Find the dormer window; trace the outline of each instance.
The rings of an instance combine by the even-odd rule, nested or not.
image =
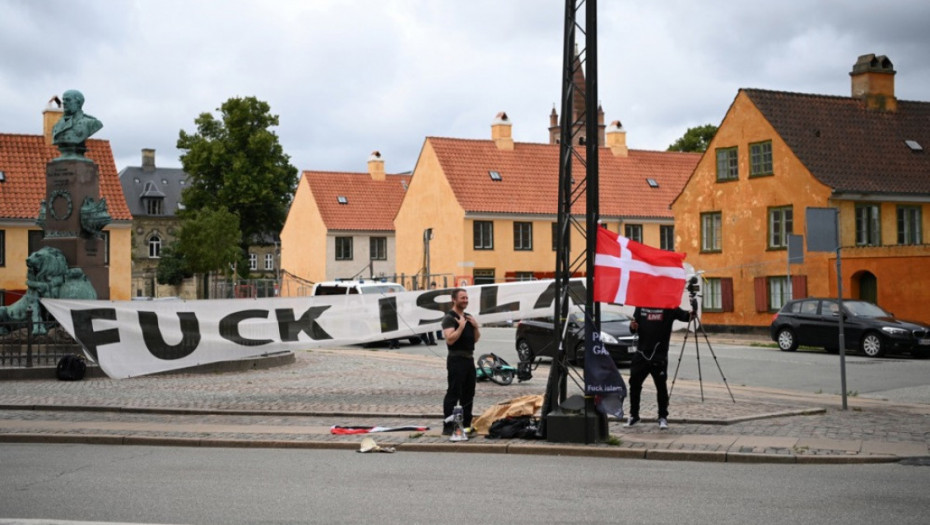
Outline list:
[[[346,205],[348,202],[348,200],[346,196],[342,196],[340,195],[341,196],[337,196],[337,202],[341,205]]]
[[[146,211],[146,215],[163,215],[163,198],[144,198],[143,201]]]

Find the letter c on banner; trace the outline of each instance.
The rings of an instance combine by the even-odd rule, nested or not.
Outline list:
[[[219,328],[220,336],[230,341],[243,346],[258,346],[274,342],[270,339],[249,339],[242,337],[239,331],[239,323],[245,319],[254,318],[268,319],[269,310],[244,310],[246,311],[235,312],[228,315],[221,320],[219,324]]]

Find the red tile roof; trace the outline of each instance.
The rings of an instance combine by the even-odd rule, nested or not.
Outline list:
[[[428,141],[436,152],[440,164],[459,202],[467,212],[552,215],[558,212],[559,145],[528,143],[515,143],[513,151],[499,150],[492,140],[474,140],[428,137]],[[614,156],[608,148],[599,148],[600,179],[600,215],[606,217],[640,217],[673,218],[669,205],[684,186],[702,155],[689,153],[630,150],[628,157]],[[584,177],[584,168],[576,159],[572,167],[574,179],[580,183]],[[584,197],[573,208],[573,212],[585,213]],[[492,181],[488,171],[498,171],[501,175],[501,181]],[[647,179],[655,179],[659,188],[651,188]]]
[[[387,175],[384,181],[373,180],[368,173],[357,173],[310,171],[304,171],[301,182],[309,185],[327,230],[384,231],[394,231],[394,218],[400,206],[410,179],[410,175]],[[346,205],[338,202],[338,197],[345,197]]]
[[[37,217],[40,203],[46,196],[46,163],[59,156],[57,147],[46,144],[44,136],[38,135],[6,134],[0,133],[0,171],[4,172],[6,181],[0,184],[0,219],[33,219]],[[96,162],[99,168],[101,195],[106,198],[109,213],[114,220],[131,220],[132,216],[129,211],[122,191],[109,141],[95,139],[91,139],[86,142],[88,148],[87,157]]]
[[[898,111],[869,110],[858,98],[803,94],[744,88],[745,93],[814,177],[839,192],[930,194],[930,102],[898,101]],[[913,151],[905,144],[907,140],[917,141],[924,151]]]

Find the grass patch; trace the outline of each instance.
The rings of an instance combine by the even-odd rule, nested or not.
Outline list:
[[[606,444],[610,446],[619,446],[622,444],[622,440],[619,438],[613,435],[609,435]]]
[[[408,435],[408,438],[413,439],[418,439],[424,436],[424,433],[422,432],[415,432],[417,433],[412,433]]]

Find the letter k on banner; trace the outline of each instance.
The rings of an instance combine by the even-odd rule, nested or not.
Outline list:
[[[594,301],[656,308],[674,308],[680,306],[687,275],[683,267],[684,254],[653,248],[634,241],[598,226],[596,249],[594,281]]]

